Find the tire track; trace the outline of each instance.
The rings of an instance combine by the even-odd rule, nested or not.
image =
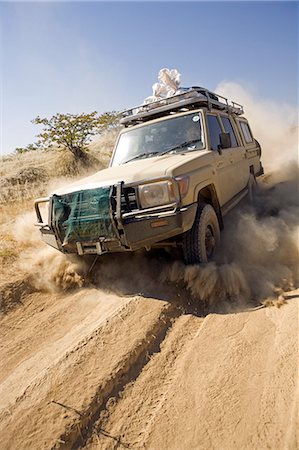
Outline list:
[[[83,300],[80,305],[80,293],[74,294],[63,302],[59,302],[60,296],[53,306],[46,309],[43,321],[42,314],[36,314],[35,318],[16,330],[10,332],[12,339],[7,336],[6,341],[9,348],[7,352],[3,352],[10,370],[2,369],[3,377],[0,376],[0,392],[1,402],[0,411],[4,408],[8,408],[32,386],[34,387],[41,380],[45,378],[50,367],[55,367],[67,358],[69,353],[75,349],[97,329],[101,327],[109,316],[117,314],[119,310],[125,306],[128,300],[121,307],[118,301],[113,300],[97,307],[93,303],[93,297],[96,291],[85,291]],[[64,315],[68,310],[70,323],[67,327],[66,320],[61,320],[60,315]],[[40,341],[31,341],[36,335]],[[81,312],[81,321],[77,316]],[[84,307],[86,310],[84,317],[83,313]],[[31,329],[28,335],[28,325]],[[11,361],[16,354],[16,360]]]
[[[143,367],[138,376],[124,387],[123,391],[118,393],[117,397],[112,395],[108,400],[100,418],[93,426],[93,434],[87,443],[80,446],[86,450],[97,449],[113,449],[119,446],[126,447],[143,448],[154,424],[156,418],[177,381],[178,374],[176,368],[178,361],[184,354],[186,348],[198,333],[205,319],[190,315],[181,315],[172,324],[159,347],[159,351],[152,355],[147,364]]]
[[[67,432],[62,434],[58,439],[58,443],[51,450],[60,450],[74,448],[85,447],[86,443],[93,431],[94,425],[106,409],[109,399],[114,398],[118,399],[127,385],[134,383],[150,359],[153,354],[159,352],[162,343],[175,318],[181,314],[181,309],[175,305],[167,304],[162,310],[160,315],[152,328],[149,329],[142,340],[133,348],[119,364],[117,369],[111,377],[105,380],[104,384],[99,385],[94,397],[85,410],[80,412],[79,418]]]
[[[47,337],[43,339],[43,324],[40,320],[40,314],[31,317],[35,327],[26,327],[29,340],[38,330],[47,361],[37,358],[31,361],[31,346],[28,354],[23,353],[20,365],[16,365],[5,375],[4,384],[17,379],[23,363],[36,372],[36,376],[31,377],[29,371],[20,381],[24,389],[18,383],[13,389],[6,392],[12,396],[8,406],[0,415],[1,448],[8,450],[18,448],[25,450],[32,450],[70,448],[85,441],[89,431],[104,407],[107,399],[121,391],[126,384],[137,377],[142,368],[147,362],[150,354],[158,351],[159,346],[172,322],[182,311],[176,305],[152,298],[134,297],[120,297],[93,290],[92,292],[79,291],[67,304],[61,303],[61,309],[71,311],[73,306],[70,334],[57,342],[58,354],[52,354]],[[10,330],[11,347],[23,338],[24,327]],[[65,321],[60,319],[59,315],[55,315],[55,319],[50,325],[57,335],[57,324],[65,330]],[[60,298],[56,298],[55,310],[60,311]],[[85,312],[86,320],[82,322],[82,308],[91,308]],[[17,316],[22,315],[22,311],[16,311]],[[51,303],[52,296],[46,300]],[[107,307],[111,313],[107,316]],[[42,314],[47,312],[42,307]]]
[[[0,315],[6,314],[18,306],[22,305],[24,300],[27,295],[32,293],[36,291],[36,289],[31,282],[29,277],[22,278],[14,281],[8,282],[1,284],[0,289]]]

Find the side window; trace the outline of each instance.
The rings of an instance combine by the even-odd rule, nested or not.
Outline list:
[[[241,121],[239,122],[245,139],[246,143],[250,143],[253,142],[253,138],[250,131],[248,124],[245,122],[241,122]]]
[[[220,138],[219,136],[222,131],[217,116],[212,115],[208,114],[207,116],[207,120],[209,135],[210,136],[211,148],[212,150],[216,150],[218,149],[218,145],[220,145]]]
[[[225,131],[225,132],[230,134],[231,142],[231,146],[233,147],[237,147],[238,145],[235,133],[232,127],[232,125],[230,119],[227,117],[221,116],[221,118]]]

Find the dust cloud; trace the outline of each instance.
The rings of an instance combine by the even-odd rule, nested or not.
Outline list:
[[[269,176],[260,187],[260,192],[255,207],[245,205],[232,212],[225,220],[225,227],[222,234],[222,243],[214,262],[203,266],[194,266],[186,267],[181,263],[177,262],[164,269],[163,275],[166,280],[183,283],[196,300],[206,301],[215,306],[220,302],[230,302],[245,303],[278,298],[285,291],[291,290],[298,286],[299,237],[298,216],[299,210],[297,200],[294,195],[297,190],[298,177],[277,183],[273,174],[273,181]],[[295,171],[290,169],[289,174]]]
[[[31,274],[35,287],[45,290],[67,289],[91,284],[103,289],[125,294],[136,294],[151,295],[160,298],[166,286],[170,285],[175,289],[182,289],[197,302],[215,306],[224,303],[248,304],[248,302],[265,300],[270,304],[273,299],[281,297],[282,293],[298,286],[299,237],[298,216],[298,164],[297,157],[298,143],[296,115],[297,111],[291,106],[272,103],[258,100],[241,86],[233,83],[222,83],[217,87],[216,92],[242,103],[254,134],[262,146],[262,161],[265,168],[265,175],[259,182],[259,193],[254,207],[246,204],[237,208],[225,218],[221,247],[214,262],[201,266],[186,266],[179,260],[174,260],[167,256],[141,253],[108,255],[82,260],[67,257],[42,243],[37,229],[32,230],[32,224],[35,219],[33,214],[20,217],[15,224],[15,238],[22,247],[21,268]]]
[[[263,299],[270,304],[273,299],[282,297],[283,292],[297,287],[299,280],[298,268],[299,260],[299,227],[298,138],[298,110],[290,105],[259,100],[239,84],[223,82],[216,87],[216,92],[243,105],[254,135],[260,142],[262,149],[262,162],[265,169],[265,175],[259,182],[259,192],[254,206],[245,205],[237,208],[225,218],[221,247],[214,262],[203,266],[186,267],[179,261],[164,269],[162,277],[171,282],[179,282],[187,288],[195,299],[213,304],[226,301],[239,302],[259,301]]]
[[[254,206],[239,207],[225,218],[225,228],[222,234],[222,243],[215,262],[204,266],[185,267],[178,262],[164,270],[164,277],[172,282],[179,281],[187,287],[195,298],[212,303],[227,301],[243,301],[269,299],[281,296],[283,291],[293,289],[298,283],[299,242],[298,207],[298,110],[289,105],[258,100],[240,85],[233,83],[221,82],[216,89],[217,93],[242,103],[254,134],[262,146],[262,160],[265,170],[265,175],[259,183],[259,193]]]
[[[245,112],[244,116],[248,119],[255,138],[259,141],[262,147],[262,159],[266,174],[272,171],[280,170],[281,165],[285,165],[285,163],[291,161],[298,166],[298,108],[283,102],[282,94],[278,92],[278,101],[271,101],[258,98],[251,88],[245,88],[241,85],[237,83],[223,81],[214,89],[219,94],[243,105]]]
[[[84,279],[81,273],[83,270],[83,264],[78,262],[73,258],[67,258],[62,254],[56,250],[48,246],[42,242],[38,228],[31,226],[36,220],[35,214],[30,212],[22,215],[17,218],[14,224],[13,229],[14,238],[18,245],[20,251],[19,268],[24,272],[30,276],[30,281],[36,289],[49,292],[64,291],[74,288],[81,288],[84,284]]]

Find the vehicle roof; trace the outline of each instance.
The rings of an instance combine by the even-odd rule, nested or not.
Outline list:
[[[183,88],[179,90],[177,94],[167,98],[161,98],[156,101],[134,107],[127,110],[123,111],[122,116],[121,123],[126,126],[135,125],[139,123],[143,123],[154,119],[176,114],[175,113],[191,111],[199,107],[211,110],[223,111],[237,115],[242,115],[244,112],[243,106],[233,101],[229,102],[227,98],[200,87],[193,87],[191,88]]]
[[[238,115],[234,113],[221,110],[214,108],[209,109],[206,107],[202,107],[200,108],[196,108],[183,111],[179,111],[167,115],[155,116],[145,121],[140,122],[136,122],[128,124],[120,131],[120,135],[121,134],[125,133],[132,129],[140,128],[144,126],[157,123],[163,121],[168,120],[188,114],[196,113],[200,113],[206,111],[210,113],[219,114],[226,114],[242,120],[247,122],[247,119],[243,116]]]

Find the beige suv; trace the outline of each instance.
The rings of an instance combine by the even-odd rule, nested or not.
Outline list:
[[[256,184],[256,178],[263,173],[260,146],[253,136],[247,120],[243,115],[243,107],[203,88],[182,88],[178,95],[125,111],[122,120],[124,127],[119,136],[108,168],[51,194],[49,198],[37,199],[35,205],[39,225],[43,241],[65,253],[76,253],[80,255],[112,252],[133,251],[144,248],[148,250],[155,247],[181,247],[186,264],[204,263],[211,260],[220,240],[220,231],[223,227],[223,216],[247,195],[252,198]],[[48,222],[43,221],[39,204],[48,203]]]

